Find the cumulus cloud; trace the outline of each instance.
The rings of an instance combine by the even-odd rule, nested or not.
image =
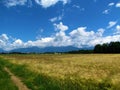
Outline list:
[[[103,14],[109,14],[110,10],[111,9],[107,9],[103,11]]]
[[[117,25],[116,28],[116,32],[114,33],[117,33],[110,36],[104,36],[104,31],[106,30],[102,28],[98,29],[95,33],[95,30],[88,30],[87,27],[79,27],[73,30],[67,34],[66,33],[66,29],[67,31],[69,27],[66,25],[65,25],[61,22],[59,23],[54,25],[57,30],[56,33],[50,36],[42,38],[41,36],[41,38],[34,41],[30,41],[24,42],[20,39],[12,39],[11,41],[11,38],[5,34],[0,35],[0,48],[4,49],[5,50],[10,50],[18,48],[23,48],[35,46],[42,48],[42,47],[55,46],[53,47],[68,46],[73,46],[81,48],[92,47],[93,47],[97,44],[110,43],[108,42],[115,41],[120,41],[120,25]]]
[[[116,28],[117,31],[120,31],[120,25],[117,25]]]
[[[6,0],[5,2],[4,0],[5,6],[10,7],[18,5],[25,5],[27,2],[27,0]]]
[[[91,43],[88,44],[95,46],[93,45],[99,44],[108,43],[118,41],[120,41],[120,35],[112,35],[114,36],[109,36],[97,38],[89,42]]]
[[[0,37],[0,40],[7,41],[9,39],[7,35],[6,34],[2,34]]]
[[[117,24],[117,21],[110,21],[108,26],[107,27],[108,29],[111,28]]]
[[[58,31],[59,32],[54,33],[56,34],[48,37],[42,38],[40,38],[34,41],[30,41],[24,42],[20,39],[15,39],[15,38],[11,40],[9,39],[12,39],[5,34],[0,35],[0,48],[3,48],[5,50],[10,50],[18,48],[22,48],[35,46],[40,47],[55,46],[64,46],[71,45],[70,38],[70,37],[66,35],[65,31],[68,30],[68,26],[63,24],[61,21],[59,24],[55,24],[55,26]]]
[[[57,21],[58,19],[58,17],[53,17],[55,18],[51,18],[50,21],[53,22]]]
[[[101,13],[105,14],[109,14],[112,10],[111,6],[112,8],[114,6],[115,7],[119,7],[119,3],[116,4],[116,6],[114,2],[110,2],[112,3],[109,3],[107,9],[106,9]]]
[[[70,28],[66,25],[65,25],[61,22],[58,24],[54,24],[55,29],[58,30],[59,30],[55,35],[53,38],[54,38],[53,46],[67,46],[71,45],[71,41],[70,37],[66,35],[65,31],[69,29]],[[66,44],[65,45],[65,43],[66,43]]]
[[[56,30],[64,31],[68,30],[68,26],[62,24],[64,23],[61,22],[58,24],[55,23],[54,25]]]
[[[117,25],[116,28],[116,33],[114,34],[120,34],[120,25]]]
[[[79,9],[81,12],[86,10],[84,9],[86,8],[83,8],[78,5],[74,4],[72,7],[75,9]]]
[[[101,37],[102,37],[105,30],[106,29],[101,28],[99,29],[98,30],[96,34],[96,36]]]
[[[35,41],[29,41],[23,44],[26,44],[23,46],[27,47],[32,47],[33,46],[42,47],[40,48],[48,46],[52,46],[52,43],[54,38],[50,36],[51,37],[47,37],[39,39]]]
[[[62,20],[63,16],[64,15],[59,15],[61,16],[51,18],[50,21],[53,22],[59,21]]]
[[[101,42],[97,39],[101,38],[104,32],[104,29],[101,28],[100,30],[99,28],[97,32],[91,31],[86,31],[87,29],[87,27],[80,27],[76,29],[69,33],[72,40],[72,43],[76,46],[81,48],[84,47],[91,47],[98,43],[99,43]],[[99,42],[97,42],[93,41],[95,40]]]
[[[71,7],[80,9],[80,6],[78,5],[74,5]]]
[[[11,42],[11,48],[15,49],[18,48],[24,47],[24,42],[20,39],[15,40],[12,44]],[[8,49],[9,51],[9,48]]]
[[[11,38],[11,36],[6,35],[8,34],[3,34],[1,35],[0,36],[0,48],[4,49],[5,50],[9,50],[19,48],[24,47],[24,42],[23,41],[19,39]]]
[[[7,43],[9,39],[7,35],[6,34],[2,34],[1,36],[0,34],[0,48],[4,48],[2,47],[6,46]]]
[[[14,41],[13,44],[13,45],[17,46],[15,45],[22,45],[23,44],[22,40],[18,39]]]
[[[120,7],[120,2],[116,4],[116,7]]]
[[[110,36],[103,36],[105,30],[102,28],[98,29],[97,32],[91,31],[85,31],[88,29],[85,27],[79,27],[78,29],[74,30],[70,33],[70,37],[73,37],[71,38],[72,40],[73,45],[81,48],[86,47],[92,47],[96,45],[97,44],[110,43],[108,42],[115,41],[120,41],[120,35],[119,34]]]
[[[7,0],[3,1],[5,5],[5,6],[10,7],[17,6],[17,5],[21,6],[26,5],[30,7],[32,6],[32,0]],[[39,6],[40,4],[43,8],[47,8],[56,4],[59,2],[62,2],[63,4],[64,5],[68,3],[68,0],[34,0],[36,4],[37,3]]]
[[[109,3],[108,6],[114,6],[116,4],[112,2],[113,3]]]
[[[68,0],[35,0],[36,3],[40,5],[42,5],[42,7],[46,8],[54,5],[59,2],[63,2],[63,4],[69,3],[68,2]]]

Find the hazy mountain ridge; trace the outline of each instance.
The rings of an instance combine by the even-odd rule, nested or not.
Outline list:
[[[70,46],[68,46],[64,47],[66,46],[60,47],[54,47],[50,46],[52,47],[43,47],[45,48],[34,47],[20,48],[9,51],[10,52],[15,52],[28,53],[39,53],[52,52],[66,52],[73,51],[81,49],[76,47]]]

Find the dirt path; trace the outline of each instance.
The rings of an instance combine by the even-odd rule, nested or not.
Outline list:
[[[22,83],[20,79],[13,74],[6,66],[4,69],[11,77],[11,79],[16,86],[17,86],[19,90],[31,90],[27,88],[27,86]]]

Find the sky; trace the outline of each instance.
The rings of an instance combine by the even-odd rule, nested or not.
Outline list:
[[[72,46],[80,48],[86,48],[93,47],[97,44],[110,43],[108,42],[116,41],[120,41],[120,0],[0,0],[0,48],[1,48],[5,50],[10,50],[19,48],[23,48],[35,46],[42,48],[43,47],[47,47],[52,46],[56,47],[67,46]]]

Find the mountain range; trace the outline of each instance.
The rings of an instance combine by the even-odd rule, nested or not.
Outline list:
[[[14,52],[27,53],[44,53],[48,52],[46,53],[55,52],[63,52],[76,51],[81,49],[76,47],[70,46],[56,47],[51,47],[53,46],[49,47],[43,47],[45,48],[33,47],[21,48],[10,50],[11,51],[6,51],[2,49],[0,49],[0,52],[10,52],[8,53]]]

